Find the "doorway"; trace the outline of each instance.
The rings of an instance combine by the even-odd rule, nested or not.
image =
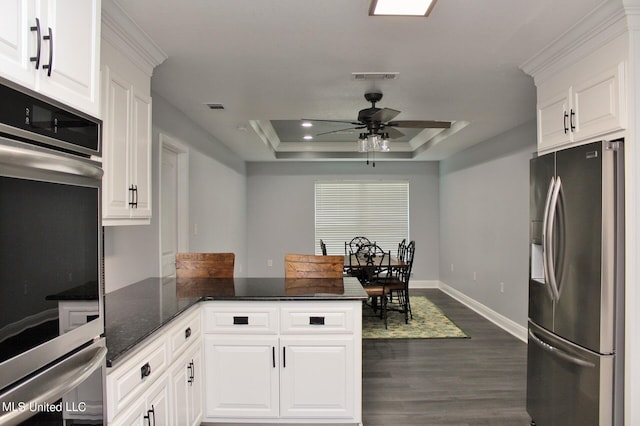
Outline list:
[[[189,151],[185,144],[162,133],[160,133],[160,149],[159,168],[160,172],[159,209],[160,275],[164,277],[175,277],[175,253],[189,251],[188,234],[188,179]]]

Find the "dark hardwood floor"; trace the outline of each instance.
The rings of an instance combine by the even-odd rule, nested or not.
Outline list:
[[[525,406],[526,368],[526,345],[522,342],[439,290],[413,290],[412,295],[426,295],[471,338],[467,339],[415,339],[363,340],[363,422],[365,426],[382,425],[471,425],[494,426],[527,426],[530,422]]]

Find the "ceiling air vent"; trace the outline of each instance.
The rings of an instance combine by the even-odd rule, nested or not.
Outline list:
[[[353,79],[358,81],[379,80],[396,80],[399,76],[399,72],[352,72]]]
[[[224,106],[222,104],[218,103],[207,103],[206,106],[208,106],[209,109],[216,110],[220,110],[224,109]]]

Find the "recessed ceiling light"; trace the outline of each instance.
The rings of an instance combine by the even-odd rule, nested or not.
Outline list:
[[[303,138],[306,140],[310,140],[313,139],[313,136],[309,135],[305,135]]]
[[[307,127],[312,127],[313,125],[312,123],[308,122],[302,122],[301,126],[304,127],[309,128]]]
[[[368,15],[375,16],[383,15],[404,16],[428,16],[432,9],[436,1],[437,0],[372,0]]]

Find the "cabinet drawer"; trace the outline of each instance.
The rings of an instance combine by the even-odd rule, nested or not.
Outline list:
[[[170,329],[169,335],[170,351],[172,359],[176,359],[187,347],[188,345],[197,340],[201,333],[201,322],[199,306],[198,304],[193,310],[186,314],[188,316]]]
[[[166,338],[161,338],[152,342],[137,354],[109,372],[107,378],[107,386],[109,390],[108,400],[109,400],[108,410],[110,419],[123,409],[131,405],[148,386],[164,374],[164,372],[168,367],[168,358]]]
[[[243,303],[233,302],[229,303],[219,302],[210,302],[211,304],[204,307],[203,316],[203,329],[205,333],[242,334],[277,334],[278,330],[278,308],[260,303]]]
[[[353,333],[353,308],[348,306],[320,306],[316,303],[308,305],[298,304],[290,307],[284,306],[281,310],[281,333],[285,334],[336,333]]]

